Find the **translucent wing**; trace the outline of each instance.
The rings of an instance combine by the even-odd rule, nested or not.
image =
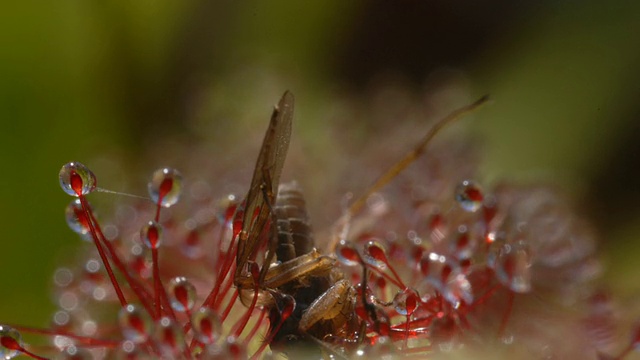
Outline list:
[[[294,98],[292,94],[286,91],[274,109],[255,167],[250,187],[245,200],[245,209],[242,229],[240,233],[236,261],[237,266],[235,276],[236,280],[240,276],[247,262],[261,245],[260,240],[263,236],[266,240],[264,229],[270,218],[271,207],[275,204],[281,172],[289,145],[294,107]]]

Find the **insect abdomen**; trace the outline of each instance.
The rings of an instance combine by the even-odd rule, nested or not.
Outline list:
[[[285,262],[310,252],[315,246],[311,227],[306,209],[306,205],[300,186],[295,182],[280,185],[276,202],[274,209],[277,218],[278,240],[278,246],[276,250],[277,259],[281,262]]]

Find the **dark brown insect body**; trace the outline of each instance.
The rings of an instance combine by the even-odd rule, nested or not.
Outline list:
[[[292,315],[286,319],[278,331],[274,334],[270,348],[278,350],[299,348],[303,345],[309,345],[301,351],[309,351],[317,344],[310,336],[321,341],[327,335],[338,335],[346,322],[355,319],[353,303],[354,299],[353,292],[348,282],[343,280],[343,273],[335,267],[319,269],[311,275],[296,278],[281,286],[278,290],[293,296],[296,302],[296,307]],[[280,185],[275,210],[278,227],[278,246],[276,250],[277,261],[285,262],[293,260],[301,256],[312,253],[316,248],[302,192],[296,182]],[[333,293],[343,300],[322,307],[317,300]],[[269,315],[272,325],[280,320],[280,313],[276,308],[272,308]],[[333,309],[334,315],[325,313]],[[310,318],[313,316],[318,317],[320,321]]]
[[[295,182],[283,184],[279,187],[277,200],[274,209],[277,219],[278,241],[278,246],[276,250],[276,256],[279,261],[284,262],[294,259],[298,256],[310,253],[315,246],[312,230],[306,209],[306,204],[300,187]]]
[[[256,303],[269,309],[271,328],[269,336],[271,348],[293,351],[305,344],[320,344],[327,335],[341,335],[340,330],[350,320],[354,320],[355,292],[347,281],[342,280],[343,274],[335,268],[336,259],[321,255],[316,249],[301,190],[295,183],[279,186],[279,179],[288,146],[293,114],[293,96],[287,92],[276,106],[255,167],[250,189],[246,198],[242,229],[240,233],[236,261],[235,283],[245,304],[251,303],[258,296]],[[283,316],[281,300],[286,297],[295,301],[293,312]],[[247,267],[253,263],[261,265],[259,276],[254,275]]]
[[[275,108],[258,157],[242,215],[242,228],[239,233],[234,281],[243,303],[251,308],[261,306],[269,312],[270,330],[266,340],[274,350],[281,349],[292,355],[298,355],[298,351],[309,349],[321,349],[338,354],[326,342],[328,338],[350,342],[363,340],[368,325],[376,334],[381,330],[376,308],[367,298],[367,267],[360,257],[363,272],[360,304],[366,313],[361,319],[356,314],[356,290],[336,266],[337,258],[322,254],[316,249],[302,194],[295,184],[278,185],[288,146],[293,116],[294,98],[287,91]],[[382,175],[362,196],[356,199],[336,225],[337,231],[324,248],[332,255],[340,239],[347,239],[350,219],[360,212],[368,196],[378,191],[424,152],[427,145],[439,130],[445,125],[474,110],[486,102],[486,97],[474,103],[455,111],[432,127],[420,143],[403,158]]]

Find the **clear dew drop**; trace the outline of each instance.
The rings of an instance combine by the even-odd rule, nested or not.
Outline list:
[[[20,349],[23,345],[21,336],[19,332],[13,328],[5,325],[0,325],[0,359],[11,359],[21,354]]]
[[[177,203],[180,197],[183,185],[182,175],[176,170],[172,168],[161,168],[154,172],[150,181],[148,184],[148,191],[151,198],[155,203],[163,207],[169,207]]]
[[[89,219],[83,210],[82,205],[80,199],[75,199],[70,202],[65,211],[65,216],[67,224],[71,230],[80,235],[83,240],[90,241],[91,237],[87,235],[90,233],[90,228]]]
[[[162,242],[162,234],[163,230],[162,226],[154,221],[149,221],[141,230],[140,236],[146,246],[150,249],[157,249],[161,246]]]
[[[531,258],[529,250],[525,244],[518,243],[512,244],[505,244],[501,247],[495,253],[491,255],[488,261],[488,265],[494,269],[497,279],[511,290],[518,293],[525,293],[531,291]]]
[[[481,208],[484,198],[483,193],[481,188],[478,184],[473,181],[469,180],[464,180],[456,187],[455,192],[455,199],[462,209],[469,212],[475,212]]]
[[[193,284],[184,277],[175,277],[169,282],[168,291],[170,298],[171,307],[176,311],[181,312],[186,312],[191,310],[195,304],[196,296],[196,290]]]
[[[373,266],[382,269],[387,265],[387,259],[386,250],[384,246],[380,242],[373,240],[366,242],[364,248],[363,257],[364,261]]]
[[[408,288],[398,292],[394,297],[393,301],[393,305],[397,313],[404,316],[409,316],[413,314],[416,309],[419,305],[420,298],[417,292],[413,289]]]
[[[120,328],[125,339],[129,340],[135,343],[142,343],[148,340],[151,333],[153,325],[152,320],[147,312],[134,305],[130,304],[120,310],[118,318],[120,326]]]
[[[155,329],[154,338],[163,356],[172,358],[182,353],[185,345],[184,336],[180,326],[167,317],[162,317],[157,323]]]
[[[212,344],[218,339],[221,333],[222,327],[220,318],[217,313],[207,308],[202,308],[192,315],[192,324],[198,340],[205,344]]]
[[[76,196],[86,195],[95,190],[97,182],[95,176],[91,170],[84,165],[78,162],[71,162],[63,165],[59,173],[59,180],[63,191],[72,196]]]
[[[360,258],[359,254],[355,248],[350,244],[343,240],[337,246],[335,251],[337,259],[343,264],[349,266],[355,266],[360,264]]]

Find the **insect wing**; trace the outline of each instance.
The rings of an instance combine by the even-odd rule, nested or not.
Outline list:
[[[242,228],[240,235],[236,260],[236,279],[238,278],[247,262],[260,245],[259,241],[270,216],[270,209],[275,203],[281,173],[289,146],[294,106],[294,96],[287,91],[274,109],[255,167],[250,187],[247,195]]]

